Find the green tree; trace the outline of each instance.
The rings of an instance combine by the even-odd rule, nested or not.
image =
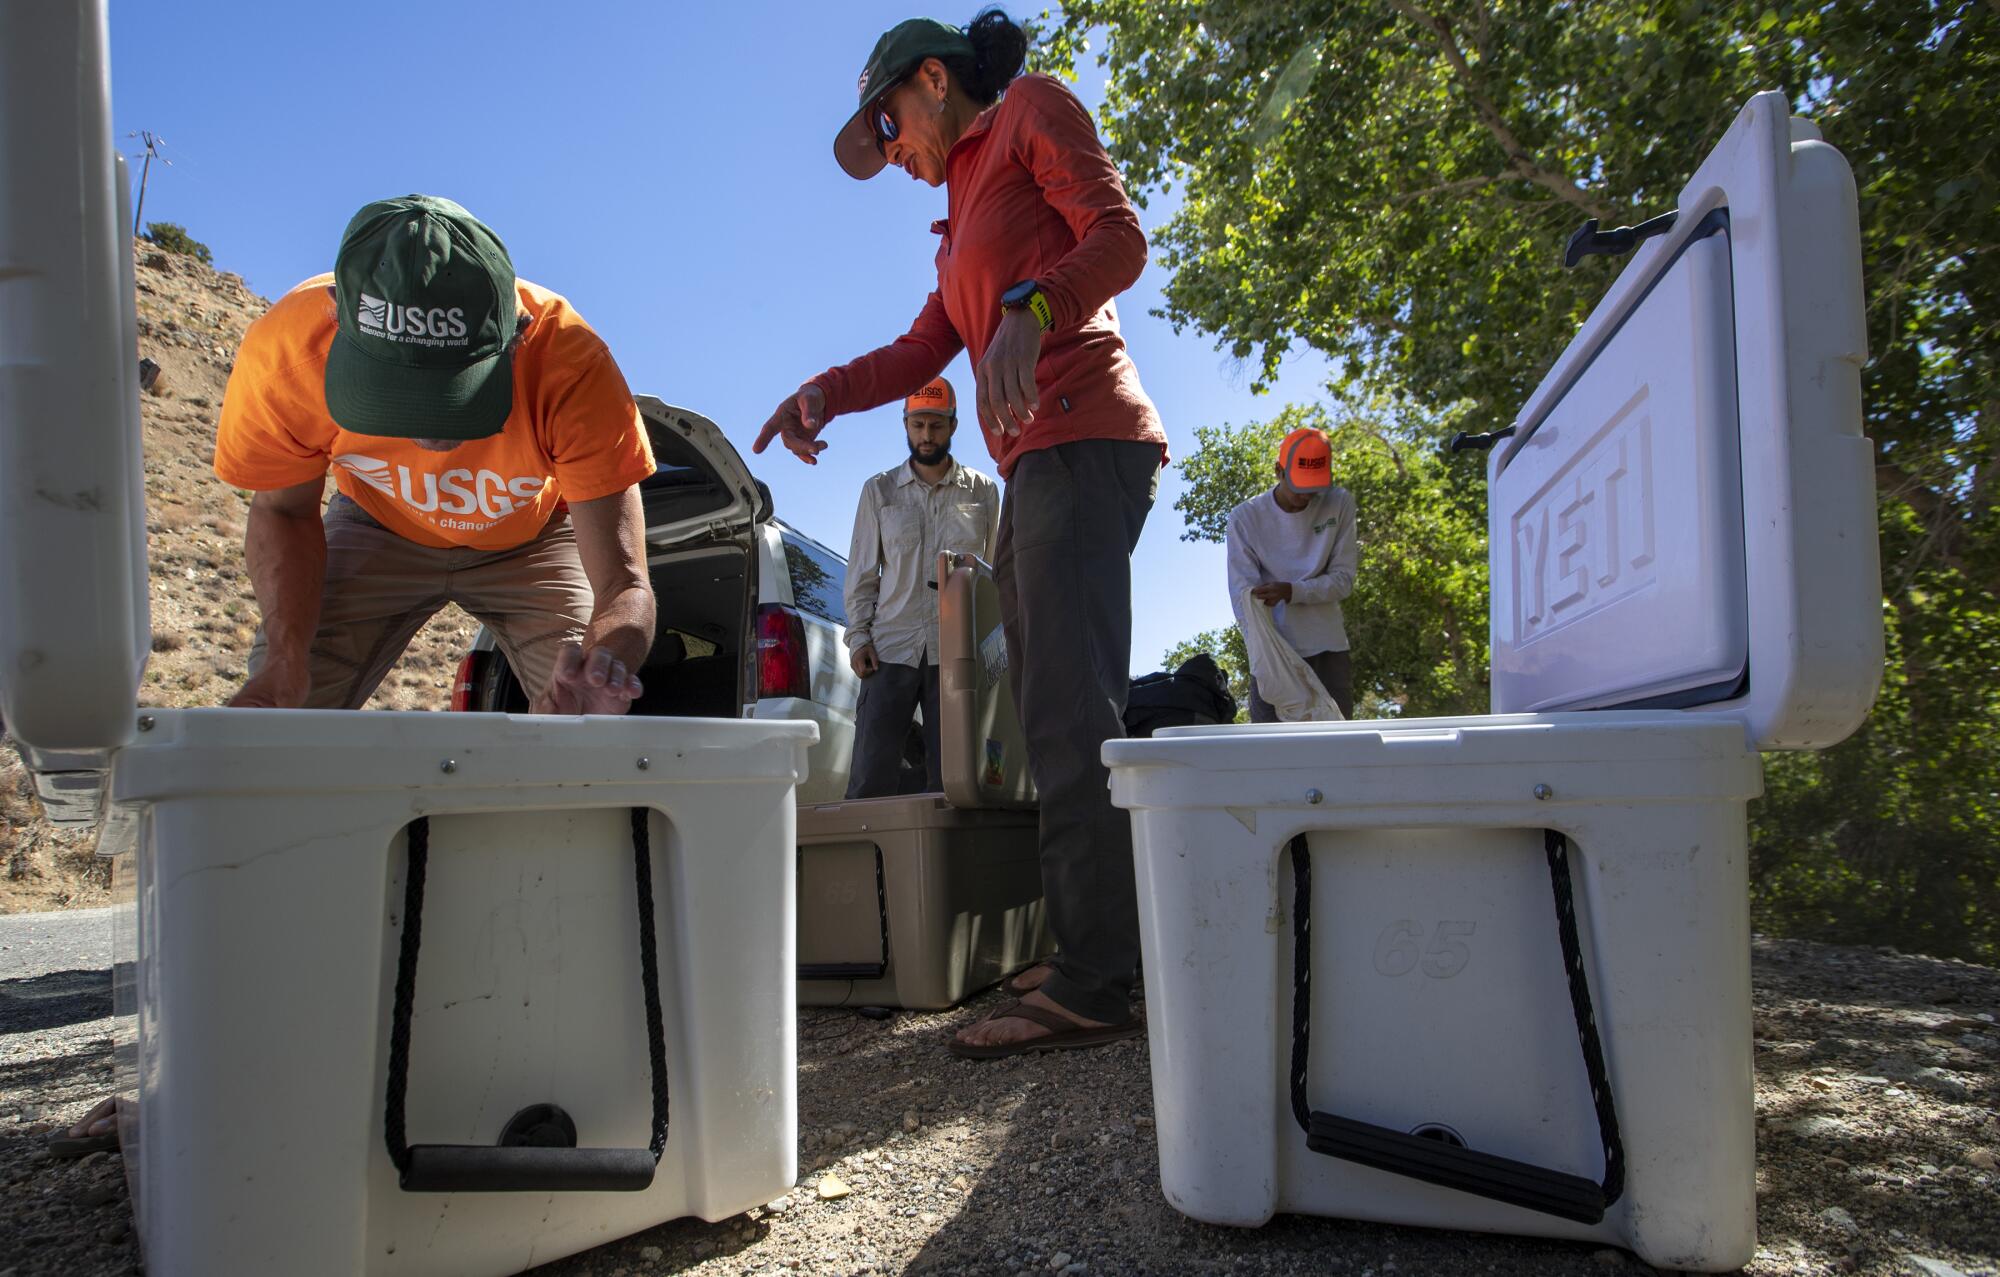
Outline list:
[[[1890,662],[1879,708],[1855,739],[1823,755],[1767,758],[1770,794],[1755,812],[1757,907],[1765,923],[1845,939],[1891,939],[1944,952],[2000,957],[2000,855],[1992,832],[1999,778],[2000,485],[1993,482],[2000,412],[2000,131],[1979,126],[2000,99],[2000,0],[1607,0],[1591,5],[1508,5],[1495,0],[1071,0],[1040,32],[1039,64],[1070,67],[1100,29],[1109,82],[1100,124],[1135,193],[1174,195],[1178,208],[1154,237],[1157,258],[1171,273],[1164,313],[1269,375],[1300,344],[1333,357],[1346,383],[1407,396],[1421,411],[1457,410],[1472,430],[1505,425],[1618,271],[1618,260],[1589,259],[1573,272],[1558,268],[1565,239],[1585,217],[1625,225],[1671,208],[1682,184],[1753,92],[1779,87],[1853,164],[1859,189],[1871,361],[1864,372],[1866,427],[1875,444]]]
[[[1136,191],[1181,189],[1181,208],[1154,238],[1168,271],[1167,312],[1271,372],[1294,342],[1323,351],[1433,407],[1470,401],[1475,426],[1504,425],[1617,271],[1618,261],[1592,258],[1572,273],[1556,268],[1566,236],[1587,216],[1612,226],[1670,209],[1683,182],[1754,91],[1784,87],[1858,168],[1871,294],[1870,427],[1876,440],[1946,436],[1981,413],[1990,438],[2000,367],[1966,356],[1991,352],[2000,263],[1978,249],[2000,241],[2000,168],[1990,130],[1965,128],[2000,96],[2000,5],[1976,0],[1841,0],[1840,4],[1772,0],[1610,0],[1587,6],[1508,6],[1461,0],[1071,0],[1038,55],[1049,66],[1072,63],[1092,27],[1108,26],[1105,133]]]
[[[153,222],[146,225],[145,238],[164,251],[194,257],[205,265],[212,265],[212,254],[208,246],[192,238],[183,226],[173,223]]]
[[[1188,490],[1176,501],[1189,540],[1224,541],[1229,511],[1272,485],[1275,447],[1288,431],[1308,426],[1327,432],[1335,450],[1334,476],[1356,499],[1359,558],[1355,589],[1343,610],[1354,656],[1357,717],[1483,713],[1487,706],[1487,588],[1484,481],[1476,459],[1446,460],[1438,444],[1453,429],[1457,414],[1432,416],[1380,397],[1371,400],[1339,399],[1334,406],[1288,406],[1267,422],[1196,428],[1196,450],[1181,464]],[[1209,650],[1237,684],[1248,677],[1241,637],[1232,627],[1203,635],[1167,655],[1173,664],[1195,650]]]

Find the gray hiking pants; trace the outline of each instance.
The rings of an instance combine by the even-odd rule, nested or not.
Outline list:
[[[855,737],[847,799],[860,799],[894,795],[902,791],[902,767],[909,730],[919,706],[923,716],[922,731],[926,760],[926,792],[942,791],[938,732],[939,687],[937,666],[926,659],[919,667],[882,661],[875,673],[862,680],[856,714]]]
[[[1040,865],[1051,927],[1060,949],[1043,992],[1074,1014],[1110,1023],[1127,1021],[1138,960],[1138,924],[1129,815],[1111,805],[1100,745],[1122,735],[1128,689],[1132,615],[1130,558],[1155,498],[1162,455],[1158,444],[1084,439],[1021,455],[1004,492],[995,564],[1014,700],[1040,799]]]
[[[1352,660],[1350,650],[1317,653],[1303,658],[1341,710],[1343,716],[1352,719],[1354,706]],[[1279,721],[1276,711],[1259,693],[1253,676],[1249,681],[1249,716],[1252,723],[1273,723]]]

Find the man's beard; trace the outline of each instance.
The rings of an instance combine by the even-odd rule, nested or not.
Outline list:
[[[909,443],[909,450],[913,460],[927,466],[945,464],[951,457],[950,444],[927,444]]]

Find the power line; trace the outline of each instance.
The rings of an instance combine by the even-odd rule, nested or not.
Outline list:
[[[163,139],[147,129],[127,135],[144,140],[145,156],[142,166],[141,182],[135,207],[135,215],[132,233],[135,238],[139,236],[142,225],[143,206],[151,163],[156,158],[169,168],[173,164],[160,153],[165,144]]]

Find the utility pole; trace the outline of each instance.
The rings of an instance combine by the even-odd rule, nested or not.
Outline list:
[[[164,165],[171,167],[171,161],[160,155],[160,150],[164,145],[164,140],[147,129],[127,136],[141,138],[145,148],[145,156],[142,166],[142,177],[135,207],[135,218],[132,233],[135,238],[139,237],[142,224],[143,205],[151,162],[158,157]]]

